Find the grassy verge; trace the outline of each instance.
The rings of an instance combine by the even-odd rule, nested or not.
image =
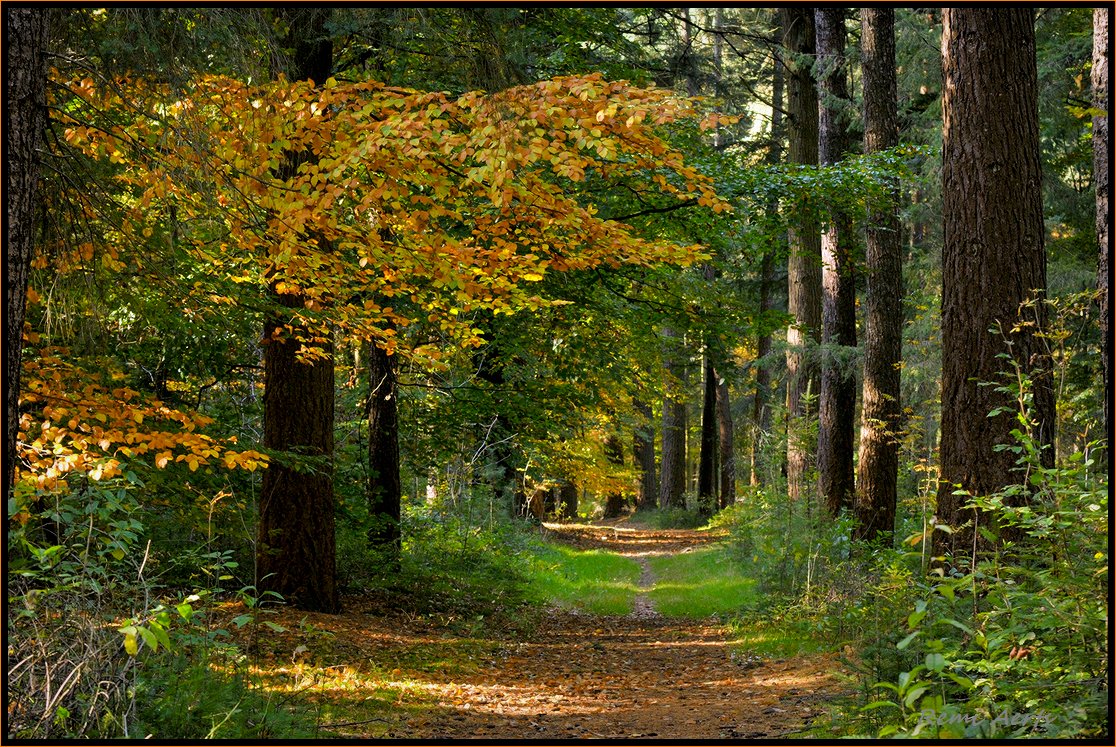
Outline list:
[[[650,563],[657,582],[649,595],[656,609],[663,615],[696,618],[735,613],[755,599],[755,582],[745,576],[724,545],[715,545],[680,554],[650,558]]]
[[[532,556],[530,588],[536,601],[553,603],[566,608],[578,608],[595,614],[610,615],[624,615],[631,612],[641,570],[637,562],[613,553],[598,551],[583,551],[562,546],[541,544],[531,547]]]

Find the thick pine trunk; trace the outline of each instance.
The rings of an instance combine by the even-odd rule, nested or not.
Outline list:
[[[788,311],[793,320],[787,334],[787,494],[793,501],[804,497],[808,488],[806,481],[812,456],[806,447],[805,431],[808,414],[804,400],[808,392],[815,396],[820,388],[810,343],[818,342],[821,325],[821,254],[819,228],[813,220],[803,219],[788,229]],[[807,61],[815,52],[813,15],[809,8],[790,7],[781,9],[787,72],[786,89],[788,104],[788,162],[815,166],[818,161],[818,109],[817,94]]]
[[[29,276],[34,244],[34,220],[38,202],[38,152],[47,122],[46,97],[47,72],[46,61],[50,11],[39,8],[13,8],[5,11],[5,37],[4,61],[6,77],[4,115],[7,223],[5,277],[5,353],[4,386],[5,392],[4,501],[6,506],[14,478],[18,429],[23,329]]]
[[[830,214],[828,226],[822,236],[822,284],[823,290],[822,341],[826,348],[822,367],[819,398],[818,456],[818,491],[831,516],[852,507],[854,492],[854,432],[856,389],[855,369],[848,361],[849,355],[838,355],[836,351],[851,352],[856,348],[855,291],[855,268],[852,252],[855,242],[852,221],[844,212],[834,209]],[[844,7],[834,7],[815,10],[819,84],[825,103],[819,110],[819,159],[822,165],[833,165],[845,158],[852,146],[843,114],[849,105],[844,49],[846,40]]]
[[[659,490],[656,467],[653,414],[651,406],[643,401],[635,400],[632,405],[644,423],[635,429],[633,440],[633,455],[639,470],[639,482],[637,488],[636,503],[637,509],[651,509],[657,505]]]
[[[888,205],[870,211],[866,232],[866,273],[864,363],[862,395],[862,415],[855,512],[858,521],[855,538],[872,540],[882,533],[890,545],[896,515],[900,418],[900,370],[903,322],[902,251],[897,210],[899,190],[892,184]],[[898,144],[894,22],[894,9],[886,7],[861,8],[861,49],[864,95],[865,152],[872,153],[894,147]]]
[[[1110,101],[1108,92],[1110,57],[1109,42],[1110,8],[1096,8],[1094,12],[1094,38],[1092,73],[1094,108],[1099,112],[1093,118],[1094,178],[1096,193],[1096,228],[1099,250],[1097,286],[1100,310],[1103,402],[1103,426],[1105,434],[1111,437],[1113,394],[1111,372],[1112,341],[1110,323],[1109,232],[1110,210],[1109,202],[1110,172],[1109,135],[1110,131],[1109,110]],[[1108,449],[1099,456],[1098,463],[1106,466]]]
[[[397,382],[394,356],[390,356],[379,346],[371,344],[367,346],[367,373],[370,389],[367,405],[369,476],[368,495],[371,524],[368,531],[368,538],[373,548],[388,555],[394,562],[398,563],[401,540],[401,509],[402,493],[399,461],[397,395]]]
[[[290,603],[304,609],[331,612],[338,610],[332,469],[333,440],[334,364],[331,342],[318,345],[325,356],[301,362],[297,354],[303,343],[296,338],[308,330],[296,328],[293,335],[284,331],[292,315],[276,312],[264,325],[264,448],[293,455],[300,464],[281,458],[273,459],[264,473],[261,484],[257,552],[257,587],[279,593]],[[325,27],[330,10],[311,8],[286,8],[282,10],[289,27],[286,47],[293,51],[288,65],[276,67],[293,79],[310,79],[321,85],[330,75],[332,48]],[[295,309],[304,305],[301,295],[271,293],[277,307]],[[294,169],[305,155],[290,153],[282,169]]]
[[[1033,380],[1033,408],[1029,414],[1037,424],[1033,438],[1044,448],[1044,462],[1052,463],[1054,404],[1048,360],[1038,335],[1045,327],[1045,292],[1046,276],[1037,101],[1036,53],[1033,8],[945,8],[942,36],[944,93],[943,167],[942,414],[937,520],[954,528],[954,533],[935,532],[934,555],[951,553],[957,558],[981,555],[990,545],[974,528],[987,525],[991,517],[963,507],[966,499],[953,493],[959,488],[984,496],[1023,479],[1016,467],[1011,430],[1016,427],[1015,398],[987,384],[1014,380],[1014,371],[1005,377],[1013,361]],[[1022,314],[1031,324],[1013,334],[1022,303],[1038,300]]]

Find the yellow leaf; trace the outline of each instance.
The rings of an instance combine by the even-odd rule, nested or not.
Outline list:
[[[138,643],[136,635],[133,633],[126,633],[124,640],[124,648],[129,655],[135,656],[138,652]]]

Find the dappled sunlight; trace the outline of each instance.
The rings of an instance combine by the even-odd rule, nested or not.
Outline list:
[[[452,632],[430,617],[382,610],[369,602],[351,598],[342,615],[309,614],[283,608],[260,617],[283,628],[255,638],[262,660],[249,674],[262,690],[281,700],[300,693],[320,707],[323,733],[346,738],[492,739],[548,739],[680,737],[710,739],[781,737],[797,732],[841,693],[842,685],[830,674],[839,667],[833,657],[815,656],[766,661],[744,652],[759,635],[725,629],[714,617],[673,617],[646,610],[647,600],[713,598],[731,603],[749,593],[754,581],[731,573],[705,532],[546,524],[546,530],[568,541],[553,575],[574,601],[558,600],[522,634],[500,639]],[[564,606],[589,597],[634,596],[637,608],[626,614],[601,614]],[[635,555],[641,571],[639,580],[610,578],[621,569],[607,557],[616,554]],[[650,560],[637,554],[656,554],[655,546],[674,557]],[[224,611],[230,618],[244,611],[235,605]]]

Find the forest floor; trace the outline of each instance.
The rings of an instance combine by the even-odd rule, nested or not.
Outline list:
[[[716,618],[696,619],[662,616],[646,597],[656,581],[647,558],[691,551],[719,538],[706,531],[650,529],[615,523],[590,525],[546,525],[546,538],[582,549],[600,549],[631,557],[643,568],[633,610],[629,615],[595,615],[577,610],[552,608],[535,619],[530,628],[502,635],[453,633],[433,621],[351,601],[342,615],[309,615],[284,610],[274,621],[301,631],[297,637],[328,639],[331,664],[319,660],[312,669],[299,664],[299,656],[314,656],[314,644],[299,646],[288,667],[268,667],[269,675],[287,682],[283,689],[317,692],[326,735],[343,738],[456,739],[719,739],[788,737],[804,728],[847,688],[834,673],[841,668],[833,653],[768,659],[750,655]],[[368,690],[370,672],[381,685]],[[363,699],[365,707],[355,709],[353,699]]]

